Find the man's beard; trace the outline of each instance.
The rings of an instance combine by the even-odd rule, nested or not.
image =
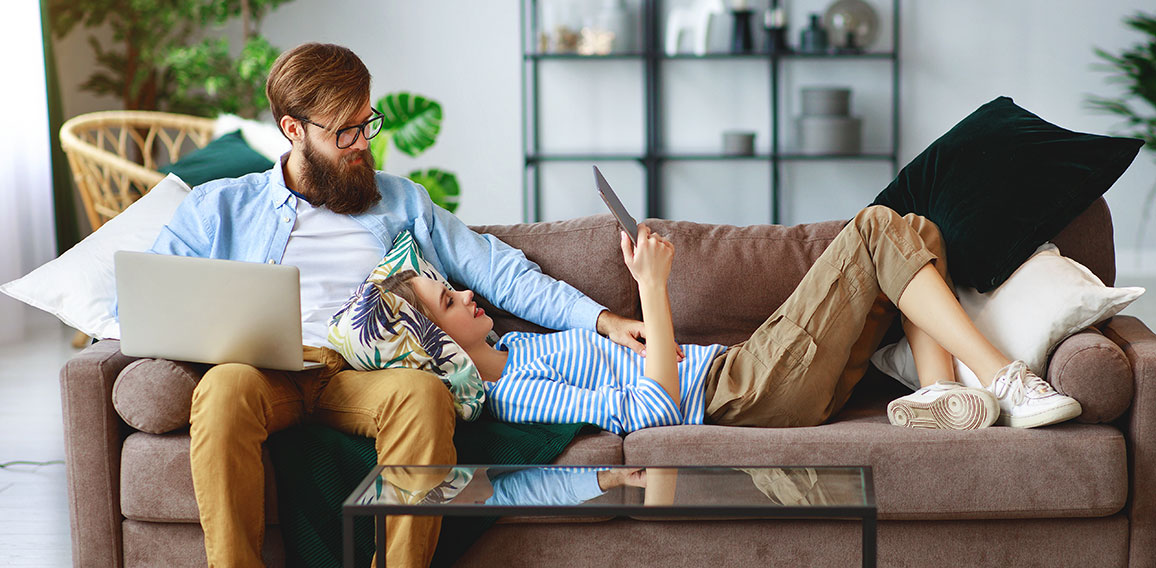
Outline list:
[[[302,186],[310,204],[319,207],[323,206],[338,214],[358,214],[366,211],[382,199],[376,183],[374,159],[368,149],[342,156],[335,162],[331,162],[317,152],[306,138],[303,148]],[[356,165],[350,162],[360,157],[362,162]]]

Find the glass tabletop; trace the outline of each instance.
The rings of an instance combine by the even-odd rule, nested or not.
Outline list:
[[[866,518],[876,513],[871,467],[662,467],[606,466],[574,467],[529,465],[517,466],[377,466],[345,502],[347,512],[365,514],[493,516],[522,515],[594,515]]]

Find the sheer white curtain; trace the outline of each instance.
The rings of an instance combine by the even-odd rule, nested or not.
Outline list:
[[[3,87],[0,91],[0,181],[0,284],[20,277],[55,256],[55,247],[47,99],[39,0],[8,0],[0,11],[5,18],[5,31],[0,36],[0,52],[13,55],[5,58]],[[22,338],[26,331],[25,305],[0,293],[0,343]]]

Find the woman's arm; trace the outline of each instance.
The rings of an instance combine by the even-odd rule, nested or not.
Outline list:
[[[675,342],[667,285],[674,253],[674,246],[663,237],[653,233],[644,225],[640,224],[637,245],[632,245],[625,232],[621,236],[621,246],[625,263],[638,284],[646,339],[644,374],[660,384],[677,406],[681,404],[679,379],[677,369],[677,346]]]

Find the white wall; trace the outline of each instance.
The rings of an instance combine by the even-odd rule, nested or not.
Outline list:
[[[296,0],[267,17],[261,30],[282,49],[304,41],[338,42],[355,49],[374,74],[374,97],[393,90],[411,90],[440,100],[446,114],[438,145],[416,162],[393,151],[386,169],[402,174],[414,167],[440,166],[457,172],[464,189],[459,217],[471,224],[514,223],[522,220],[522,168],[519,1]],[[1117,52],[1140,38],[1121,24],[1125,15],[1154,6],[1146,0],[901,0],[901,164],[978,106],[1002,94],[1053,123],[1076,130],[1106,134],[1120,125],[1110,116],[1091,113],[1083,104],[1086,94],[1113,94],[1104,74],[1093,70],[1093,45]],[[634,62],[559,65],[546,70],[552,81],[544,121],[556,135],[546,141],[554,147],[577,149],[596,143],[604,150],[640,148],[640,91]],[[717,148],[717,133],[726,128],[754,125],[761,148],[768,144],[765,70],[750,62],[678,62],[667,75],[670,115],[680,119],[667,125],[672,147],[689,150]],[[674,165],[668,173],[672,217],[739,224],[767,222],[766,167],[722,163]],[[785,224],[846,217],[869,202],[891,177],[889,164],[795,165],[785,173],[791,187],[783,197]],[[888,145],[887,80],[883,63],[843,64],[821,69],[795,63],[789,79],[797,86],[828,83],[854,85],[853,112],[866,118],[867,147]],[[1115,220],[1120,270],[1156,271],[1156,226],[1147,231],[1141,246],[1155,258],[1137,269],[1133,257],[1145,195],[1156,183],[1156,159],[1144,152],[1107,195]],[[555,166],[546,176],[554,184],[545,205],[548,219],[603,212],[590,190],[587,164]],[[66,115],[114,104],[79,93],[73,86],[87,76],[78,64],[60,63]],[[615,164],[604,170],[636,211],[641,211],[641,174],[635,165]],[[825,9],[826,0],[787,0],[792,20],[791,43],[797,43],[799,27],[808,12]],[[75,33],[58,47],[58,55],[74,63],[87,59],[82,34]],[[870,0],[888,20],[890,1]],[[575,0],[596,7],[599,0]]]

